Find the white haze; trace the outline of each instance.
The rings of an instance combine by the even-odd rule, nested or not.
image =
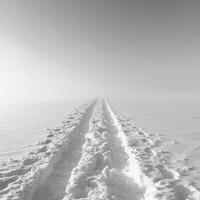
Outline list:
[[[156,0],[144,1],[80,1],[28,1],[20,0],[16,2],[0,1],[0,8],[0,98],[0,102],[18,102],[68,100],[81,99],[89,99],[97,96],[126,99],[199,99],[200,81],[199,77],[200,73],[198,52],[199,46],[199,17],[199,1],[161,1]]]

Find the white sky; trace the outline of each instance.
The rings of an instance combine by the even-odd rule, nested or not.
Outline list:
[[[131,1],[127,0],[120,1],[116,0],[73,1],[31,0],[5,1],[1,0],[0,6],[0,101],[39,101],[85,99],[101,96],[119,98],[199,98],[200,84],[200,13],[200,1],[170,0],[166,1],[162,0]]]

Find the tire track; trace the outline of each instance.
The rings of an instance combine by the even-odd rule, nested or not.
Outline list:
[[[79,127],[76,128],[75,132],[72,133],[69,145],[67,147],[64,151],[60,159],[56,164],[53,169],[52,172],[43,183],[41,186],[36,189],[31,200],[59,200],[63,198],[65,194],[65,189],[72,170],[77,164],[81,156],[81,149],[84,142],[84,136],[86,132],[90,129],[89,122],[94,112],[95,108],[97,102],[95,100],[95,102],[91,104],[85,114],[79,126]]]
[[[107,129],[109,133],[112,137],[112,143],[113,159],[112,164],[110,167],[109,171],[111,174],[115,171],[114,176],[118,178],[112,182],[111,183],[110,188],[111,186],[111,196],[113,199],[120,200],[142,200],[144,197],[144,188],[139,184],[137,182],[136,178],[133,173],[132,167],[136,168],[136,166],[132,166],[132,164],[131,160],[124,147],[122,139],[120,136],[120,131],[117,124],[107,103],[104,100],[103,106],[105,122]]]

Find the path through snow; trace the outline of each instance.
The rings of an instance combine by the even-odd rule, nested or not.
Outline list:
[[[96,101],[72,113],[64,123],[63,121],[63,126],[52,131],[49,136],[44,142],[40,143],[38,149],[30,154],[22,163],[14,165],[8,170],[0,171],[4,179],[0,179],[0,187],[0,199],[13,200],[73,200],[77,199],[86,200],[200,200],[199,192],[192,186],[180,181],[178,172],[168,168],[165,152],[157,152],[155,147],[161,142],[158,138],[153,138],[139,128],[135,127],[131,120],[121,114],[114,114],[112,107],[105,101]]]

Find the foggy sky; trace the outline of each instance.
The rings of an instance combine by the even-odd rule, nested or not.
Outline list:
[[[86,99],[101,96],[116,98],[199,98],[200,84],[200,12],[200,1],[172,0],[97,0],[39,0],[28,0],[8,1],[0,0],[0,101],[28,101],[78,99]]]

